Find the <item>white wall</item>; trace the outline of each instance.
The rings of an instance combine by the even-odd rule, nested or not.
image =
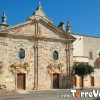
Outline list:
[[[74,41],[73,46],[73,56],[83,56],[83,36],[79,36],[79,35],[72,34],[76,39],[76,41]]]

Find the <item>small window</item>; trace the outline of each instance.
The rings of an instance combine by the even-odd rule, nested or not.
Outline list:
[[[54,50],[53,55],[54,60],[58,60],[58,53],[59,52],[55,51]]]
[[[89,59],[92,60],[93,58],[93,54],[91,50],[89,53]]]
[[[22,48],[20,48],[19,51],[19,57],[20,59],[24,59],[25,57],[25,50]]]

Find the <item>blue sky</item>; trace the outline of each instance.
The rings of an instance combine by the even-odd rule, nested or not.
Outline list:
[[[57,26],[61,20],[63,22],[66,24],[69,19],[71,26],[71,32],[79,34],[81,34],[93,36],[99,36],[100,38],[100,0],[0,0],[0,16],[2,16],[2,12],[5,11],[6,11],[7,15],[7,22],[9,25],[13,25],[26,21],[27,17],[31,15],[35,11],[37,6],[39,2],[41,2],[43,9],[46,14],[49,18],[53,19],[53,24]],[[1,19],[0,21],[1,23]]]

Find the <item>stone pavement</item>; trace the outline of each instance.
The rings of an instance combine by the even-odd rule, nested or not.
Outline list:
[[[71,95],[70,89],[57,89],[59,90],[56,89],[54,90],[41,90],[33,91],[35,90],[31,91],[26,91],[20,90],[16,91],[20,93],[20,94],[6,95],[5,96],[3,95],[0,96],[0,100],[80,100],[78,99],[83,100],[100,100],[100,98],[93,97],[91,98],[87,96],[85,97],[79,97],[81,98],[73,97],[75,98],[71,97],[67,97],[64,95]],[[77,89],[78,92],[91,92],[93,89],[92,88],[90,89],[86,88],[88,89],[81,90]],[[100,90],[100,89],[95,89],[96,90]]]
[[[51,90],[38,90],[36,91],[32,90],[27,92],[26,90],[26,94],[29,94],[31,98],[31,94],[33,97],[34,98],[40,100],[38,98],[42,97],[41,98],[41,99],[46,100],[45,98],[46,98],[47,96],[48,100],[50,99],[51,100],[78,100],[76,99],[85,100],[100,100],[100,98],[97,98],[93,96],[94,97],[88,97],[90,96],[86,95],[86,98],[84,94],[83,97],[77,98],[79,97],[75,97],[73,98],[71,94],[71,90],[69,89],[55,89]],[[84,90],[76,89],[77,92],[92,92],[94,90],[100,90],[100,89],[96,88],[85,88]],[[66,97],[69,95],[71,97]],[[25,94],[25,91],[24,92]]]

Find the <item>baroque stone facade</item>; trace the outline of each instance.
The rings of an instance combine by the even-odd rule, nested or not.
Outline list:
[[[3,71],[1,75],[0,76],[0,84],[6,85],[7,89],[24,89],[28,90],[37,89],[46,89],[61,88],[65,88],[72,87],[73,85],[73,79],[71,75],[71,70],[73,62],[73,43],[75,39],[70,33],[69,28],[70,30],[70,26],[67,25],[67,32],[66,32],[60,28],[53,25],[52,20],[48,18],[42,9],[42,5],[41,7],[40,3],[35,12],[32,16],[28,17],[27,21],[23,23],[13,26],[9,26],[5,23],[6,19],[5,20],[6,16],[4,12],[2,19],[3,18],[4,19],[0,25],[0,52],[0,63],[3,67],[1,70]]]

